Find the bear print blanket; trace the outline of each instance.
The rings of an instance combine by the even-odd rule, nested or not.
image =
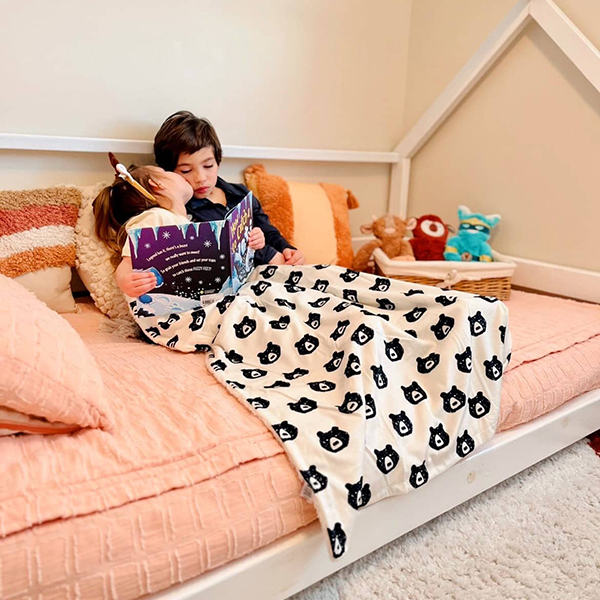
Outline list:
[[[334,559],[344,555],[357,511],[384,498],[419,488],[492,437],[499,414],[502,374],[511,356],[507,306],[493,298],[443,291],[330,266],[321,265],[302,267],[258,267],[238,294],[206,307],[158,319],[132,301],[132,310],[141,328],[157,343],[186,352],[208,350],[209,365],[218,380],[229,388],[276,433],[311,497],[329,539]]]

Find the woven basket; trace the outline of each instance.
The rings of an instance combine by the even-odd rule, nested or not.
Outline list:
[[[402,280],[407,282],[438,287],[442,289],[450,289],[480,295],[493,296],[503,301],[510,299],[511,283],[516,264],[494,252],[494,262],[490,263],[457,262],[443,261],[395,261],[390,259],[379,249],[375,249],[373,256],[375,263],[375,273],[389,278]]]

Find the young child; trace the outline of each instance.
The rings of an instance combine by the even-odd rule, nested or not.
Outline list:
[[[208,120],[199,118],[187,111],[180,111],[167,118],[155,136],[154,147],[156,163],[166,171],[174,171],[186,179],[193,188],[193,198],[188,204],[186,208],[193,221],[221,220],[229,210],[243,199],[249,191],[245,186],[238,184],[231,184],[217,176],[222,157],[222,148],[215,130]],[[258,199],[254,198],[253,209],[253,223],[264,235],[265,246],[255,253],[255,265],[264,264],[283,264],[298,265],[305,264],[305,259],[301,252],[293,247],[270,222]],[[254,230],[250,237],[251,244],[260,236],[260,232]]]

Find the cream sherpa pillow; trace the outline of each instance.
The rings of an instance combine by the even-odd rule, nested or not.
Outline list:
[[[76,238],[77,261],[76,263],[78,274],[93,298],[95,304],[101,311],[112,319],[123,320],[133,323],[125,298],[115,282],[114,273],[115,269],[110,260],[110,252],[102,242],[96,237],[94,228],[93,202],[99,192],[108,184],[97,184],[96,186],[80,187],[82,194],[82,200],[77,223],[75,228]]]

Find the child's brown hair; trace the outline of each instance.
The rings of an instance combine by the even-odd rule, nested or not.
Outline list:
[[[207,119],[199,118],[189,111],[178,111],[166,119],[155,136],[154,143],[154,152],[157,165],[168,171],[175,171],[181,153],[192,154],[205,147],[212,147],[217,164],[220,165],[222,157],[222,149],[219,139],[213,126]]]
[[[113,253],[111,259],[115,265],[120,261],[121,251],[127,238],[127,234],[124,224],[131,218],[151,208],[160,206],[158,202],[150,200],[137,190],[129,183],[117,176],[113,184],[103,189],[93,202],[93,209],[95,220],[95,231],[97,236]],[[144,167],[137,167],[133,165],[128,169],[131,176],[149,192],[149,181],[152,176],[150,171]]]

